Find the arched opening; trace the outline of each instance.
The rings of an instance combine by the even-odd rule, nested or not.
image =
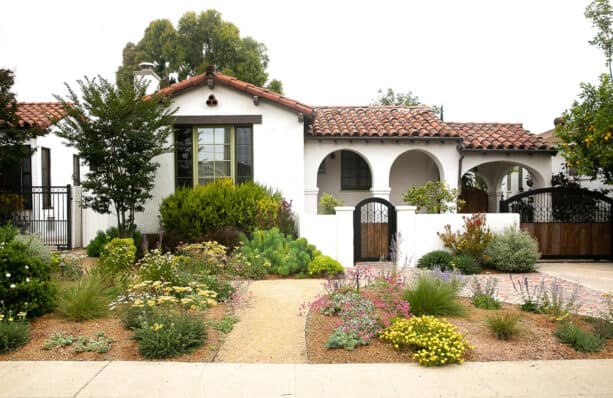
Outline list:
[[[344,204],[352,206],[364,199],[371,196],[372,180],[372,173],[371,168],[366,158],[356,151],[348,150],[337,150],[326,155],[319,165],[317,174],[318,204],[323,194],[328,193]]]
[[[393,163],[390,170],[389,185],[391,189],[390,196],[390,201],[395,205],[401,205],[405,204],[403,197],[411,185],[421,185],[428,181],[440,180],[442,178],[440,168],[436,158],[426,152],[418,150],[410,150],[398,156]]]

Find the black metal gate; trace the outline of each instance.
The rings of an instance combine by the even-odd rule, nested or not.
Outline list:
[[[520,213],[520,228],[527,231],[539,242],[540,250],[543,258],[613,258],[613,200],[601,193],[587,190],[557,187],[552,187],[525,192],[507,199],[500,202],[501,212],[509,212]]]
[[[48,246],[53,246],[60,250],[71,248],[72,242],[71,185],[65,186],[38,186],[18,188],[0,188],[0,223],[4,224],[9,221],[23,233],[36,234]]]
[[[390,253],[390,245],[392,238],[396,232],[396,211],[393,205],[389,202],[380,198],[369,198],[362,201],[356,205],[354,213],[354,255],[355,261],[370,261],[385,260],[389,259]]]

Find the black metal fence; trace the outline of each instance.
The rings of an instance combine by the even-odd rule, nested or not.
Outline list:
[[[71,186],[38,186],[18,188],[0,187],[0,223],[4,224],[9,221],[22,232],[37,235],[46,245],[55,247],[59,249],[67,249],[72,247],[72,224],[71,203],[72,199]]]

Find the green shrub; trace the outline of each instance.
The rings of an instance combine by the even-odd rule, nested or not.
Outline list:
[[[442,250],[435,250],[437,251],[432,251],[426,254],[419,259],[417,265],[418,268],[427,269],[431,270],[436,268],[442,271],[447,271],[452,269],[450,265],[453,257],[449,252]]]
[[[231,283],[223,279],[216,276],[206,275],[196,278],[197,281],[206,285],[208,290],[211,290],[217,293],[217,295],[215,299],[219,302],[227,302],[232,296],[235,290]]]
[[[592,324],[593,333],[598,336],[605,340],[613,337],[613,322],[606,319],[598,318],[589,318],[585,320]]]
[[[343,331],[342,328],[336,328],[332,334],[326,342],[325,347],[329,349],[341,348],[350,351],[354,350],[358,346],[365,345],[361,339],[360,339],[355,331]]]
[[[496,287],[498,282],[497,278],[487,277],[485,286],[479,278],[473,277],[471,281],[472,301],[473,305],[478,308],[490,310],[497,309],[501,307],[500,301],[495,298],[497,291]]]
[[[175,357],[188,352],[204,344],[206,340],[206,336],[205,325],[202,319],[196,315],[191,315],[187,313],[159,312],[154,315],[140,328],[136,330],[134,337],[138,342],[138,351],[144,358],[151,359],[158,359]]]
[[[183,256],[181,264],[181,269],[186,272],[191,274],[198,279],[205,275],[213,275],[227,278],[242,277],[250,279],[257,279],[262,277],[267,273],[262,269],[258,269],[245,259],[239,251],[234,251],[231,255],[227,254],[227,247],[213,241],[208,241],[201,243],[185,244],[177,247],[177,252]]]
[[[443,233],[438,233],[439,238],[442,240],[445,247],[451,250],[454,255],[470,255],[480,263],[485,263],[487,258],[484,254],[486,248],[493,238],[493,234],[486,225],[486,219],[484,214],[480,213],[476,213],[469,217],[463,217],[464,223],[463,231],[451,232],[451,225],[445,225]]]
[[[602,337],[598,336],[591,332],[582,329],[570,321],[566,321],[559,324],[558,328],[554,332],[555,336],[562,342],[571,346],[577,351],[586,352],[597,352],[601,350],[604,341]]]
[[[444,182],[440,181],[428,181],[421,185],[411,185],[403,196],[403,199],[407,204],[417,206],[418,211],[425,207],[427,213],[443,213],[455,209],[463,204],[463,201],[458,198],[459,193],[457,189],[448,187]]]
[[[30,326],[24,319],[18,320],[14,320],[10,315],[6,316],[0,313],[0,355],[14,350],[28,343],[30,339]]]
[[[52,265],[52,257],[51,252],[48,248],[37,235],[25,235],[19,234],[15,236],[14,240],[22,243],[27,246],[32,256],[39,258],[46,264],[50,266]]]
[[[50,338],[46,340],[42,349],[49,350],[59,347],[61,348],[74,345],[73,349],[75,353],[90,352],[105,353],[109,351],[113,339],[109,337],[106,337],[104,332],[98,332],[96,337],[92,338],[84,336],[75,337],[75,336],[60,332],[58,333],[54,333]]]
[[[472,304],[477,308],[489,310],[495,310],[500,309],[501,305],[499,300],[498,300],[493,297],[485,295],[479,295],[472,298]]]
[[[119,233],[117,227],[111,227],[105,231],[107,232],[99,230],[94,239],[91,240],[86,249],[88,257],[100,257],[100,256],[105,245],[112,240],[119,237]],[[137,256],[141,258],[143,254],[141,251],[143,240],[143,235],[140,231],[136,230],[127,235],[132,238],[137,251]]]
[[[459,288],[457,282],[444,280],[433,276],[428,273],[422,273],[412,285],[403,292],[403,299],[408,302],[412,313],[418,316],[423,315],[463,316],[466,312],[465,307],[457,301],[457,297]]]
[[[274,228],[269,230],[258,230],[254,231],[252,239],[242,238],[242,245],[239,251],[245,258],[249,262],[256,268],[272,274],[287,275],[301,273],[306,273],[308,265],[314,257],[321,254],[313,245],[309,245],[306,239],[302,238],[294,239],[290,236],[286,235]]]
[[[220,320],[212,323],[212,327],[217,331],[223,334],[227,334],[231,332],[234,326],[239,320],[239,318],[231,313],[226,313]]]
[[[319,201],[319,210],[320,214],[331,215],[336,213],[335,207],[344,205],[343,202],[332,195],[324,192],[321,197]]]
[[[511,228],[507,228],[501,233],[495,235],[493,239],[486,247],[484,254],[488,262],[494,269],[505,272],[531,272],[535,270],[537,258],[539,258],[538,245],[537,241],[526,232]]]
[[[520,319],[519,315],[510,313],[499,313],[494,315],[486,317],[486,322],[488,326],[492,332],[498,339],[503,340],[508,340],[519,333],[520,329],[519,328],[518,323]]]
[[[328,256],[324,255],[318,255],[309,263],[308,268],[308,274],[311,276],[323,275],[326,276],[332,276],[344,272],[344,269],[340,263],[336,260]]]
[[[455,326],[446,321],[437,319],[431,316],[415,316],[409,319],[398,318],[393,321],[390,327],[384,330],[380,337],[383,341],[391,343],[395,349],[400,350],[408,348],[414,350],[413,359],[423,366],[441,366],[446,364],[463,363],[464,359],[464,352],[468,349],[472,348],[459,332]]]
[[[463,274],[469,275],[472,274],[476,274],[480,272],[481,268],[478,262],[475,258],[470,255],[455,255],[452,259],[450,264],[453,269],[456,269]]]
[[[50,280],[50,266],[38,257],[33,255],[29,247],[23,243],[15,240],[0,243],[0,297],[6,310],[14,312],[26,311],[31,315],[37,316],[52,310],[54,305],[55,289]],[[6,239],[13,239],[15,235],[8,233],[2,233]]]
[[[18,230],[13,225],[9,223],[5,225],[0,225],[0,242],[3,243],[7,243],[14,240],[18,233]]]
[[[160,209],[161,223],[167,237],[177,242],[198,242],[204,240],[207,234],[225,227],[236,227],[249,233],[259,228],[263,229],[278,226],[292,229],[286,233],[294,233],[294,222],[287,219],[291,217],[290,205],[284,202],[280,194],[272,191],[260,185],[251,182],[235,185],[229,179],[222,179],[211,183],[190,188],[177,189],[173,194],[163,200]]]
[[[72,320],[78,321],[82,321],[104,317],[108,312],[108,305],[110,301],[105,294],[102,281],[99,276],[91,275],[77,281],[75,285],[68,287],[60,293],[58,303],[58,311],[65,316]]]
[[[105,245],[101,253],[97,268],[104,277],[114,278],[118,276],[122,279],[126,278],[127,274],[133,267],[136,257],[136,248],[132,239],[130,238],[115,238]]]
[[[138,275],[140,280],[161,281],[176,283],[180,282],[178,271],[178,266],[180,259],[170,253],[162,253],[160,249],[155,249],[145,254],[143,258],[137,262],[136,266],[138,270]]]

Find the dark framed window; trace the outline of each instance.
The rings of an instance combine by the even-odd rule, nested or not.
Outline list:
[[[371,180],[371,173],[368,165],[360,155],[350,151],[341,151],[341,190],[366,190],[370,189],[372,185]]]
[[[9,191],[10,192],[19,193],[22,195],[24,208],[28,210],[32,210],[32,156],[26,156],[21,159],[18,167],[8,167],[4,170],[0,170],[0,189]],[[26,146],[26,152],[30,152],[30,146]]]
[[[176,187],[189,187],[193,186],[193,135],[192,125],[187,127],[178,127],[175,131],[175,161],[176,183]]]
[[[74,187],[75,186],[80,186],[80,159],[78,155],[73,155],[73,174],[72,178]]]
[[[51,207],[51,156],[49,148],[41,148],[41,182],[43,194],[42,199],[42,204],[44,209],[52,208]]]
[[[251,126],[237,126],[235,129],[235,182],[240,183],[251,181],[253,180],[253,135]]]

